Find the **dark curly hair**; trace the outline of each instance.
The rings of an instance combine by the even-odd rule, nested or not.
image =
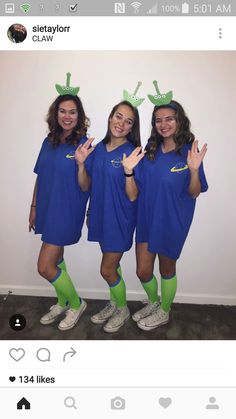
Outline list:
[[[130,102],[126,101],[121,101],[121,102],[114,106],[108,118],[108,125],[107,132],[103,140],[104,145],[105,144],[109,143],[111,139],[111,135],[109,125],[110,118],[113,117],[114,114],[117,110],[119,106],[123,106],[124,105],[129,107],[132,111],[134,115],[134,124],[133,124],[131,132],[127,135],[127,140],[132,143],[135,147],[137,147],[141,145],[140,134],[140,129],[139,114],[137,108],[133,106]]]
[[[163,141],[163,137],[157,132],[155,124],[156,112],[161,108],[169,108],[175,110],[175,115],[177,126],[176,132],[173,138],[176,145],[176,150],[175,148],[176,153],[180,153],[181,149],[184,144],[191,144],[195,138],[194,134],[190,130],[190,126],[191,124],[182,106],[176,101],[172,100],[168,105],[155,106],[152,115],[152,121],[151,119],[152,128],[151,135],[148,141],[146,148],[147,153],[146,154],[150,160],[154,160],[156,157],[156,153],[158,148]]]
[[[56,99],[51,105],[48,112],[46,121],[48,122],[49,132],[48,136],[49,140],[54,147],[57,147],[60,143],[60,139],[63,131],[62,127],[58,124],[58,110],[61,103],[67,101],[72,100],[76,107],[78,114],[78,119],[77,124],[74,128],[71,134],[65,139],[66,143],[71,144],[78,144],[81,138],[86,135],[89,124],[89,120],[86,116],[83,107],[82,103],[79,97],[67,94],[69,95],[59,95]]]

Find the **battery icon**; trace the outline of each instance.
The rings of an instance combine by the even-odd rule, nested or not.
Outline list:
[[[189,4],[187,2],[183,2],[185,3],[182,3],[182,13],[184,14],[188,14],[189,12]]]

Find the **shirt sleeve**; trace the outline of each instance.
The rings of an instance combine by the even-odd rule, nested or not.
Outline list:
[[[135,180],[137,184],[139,190],[141,190],[143,186],[143,181],[144,163],[144,157],[138,164],[135,168],[134,170],[134,174]]]
[[[38,175],[39,169],[40,160],[42,155],[43,150],[45,147],[47,140],[48,142],[47,138],[43,141],[38,157],[33,171]]]
[[[206,192],[208,189],[208,185],[205,175],[203,166],[203,162],[200,166],[199,171],[199,175],[201,186],[201,192]]]
[[[85,167],[88,175],[91,177],[92,175],[93,164],[95,155],[95,149],[87,158],[85,161]]]

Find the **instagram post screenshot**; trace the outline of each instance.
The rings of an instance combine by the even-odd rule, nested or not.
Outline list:
[[[236,5],[233,1],[153,0],[115,2],[110,0],[48,1],[16,2],[1,1],[0,12],[1,166],[0,352],[2,409],[10,418],[25,417],[36,419],[53,412],[58,418],[70,417],[141,418],[146,414],[163,418],[235,418],[236,281],[235,264],[236,238],[235,158],[236,48]]]

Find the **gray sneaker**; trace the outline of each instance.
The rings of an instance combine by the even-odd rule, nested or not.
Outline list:
[[[144,307],[132,315],[132,319],[136,322],[137,322],[142,319],[150,315],[155,312],[159,308],[160,304],[160,301],[156,301],[158,302],[152,303],[148,302]]]
[[[137,322],[138,327],[142,329],[142,330],[149,331],[156,328],[169,322],[169,313],[166,312],[160,308],[159,309],[149,316],[146,317]]]
[[[43,316],[40,320],[40,323],[44,325],[48,325],[53,323],[59,316],[69,309],[69,306],[61,307],[58,303],[50,307],[49,312]]]
[[[58,328],[59,330],[63,331],[72,329],[76,324],[81,316],[85,310],[87,306],[87,303],[83,300],[81,298],[81,304],[79,308],[78,309],[74,309],[70,308],[66,313],[66,315],[64,319],[59,323]]]
[[[117,308],[112,316],[108,321],[104,327],[104,331],[108,333],[110,333],[117,332],[124,323],[128,320],[130,316],[130,312],[127,306],[121,308]]]
[[[112,316],[116,310],[116,305],[114,302],[110,301],[106,304],[106,305],[101,311],[94,315],[90,318],[91,322],[95,324],[102,324],[106,322]]]

